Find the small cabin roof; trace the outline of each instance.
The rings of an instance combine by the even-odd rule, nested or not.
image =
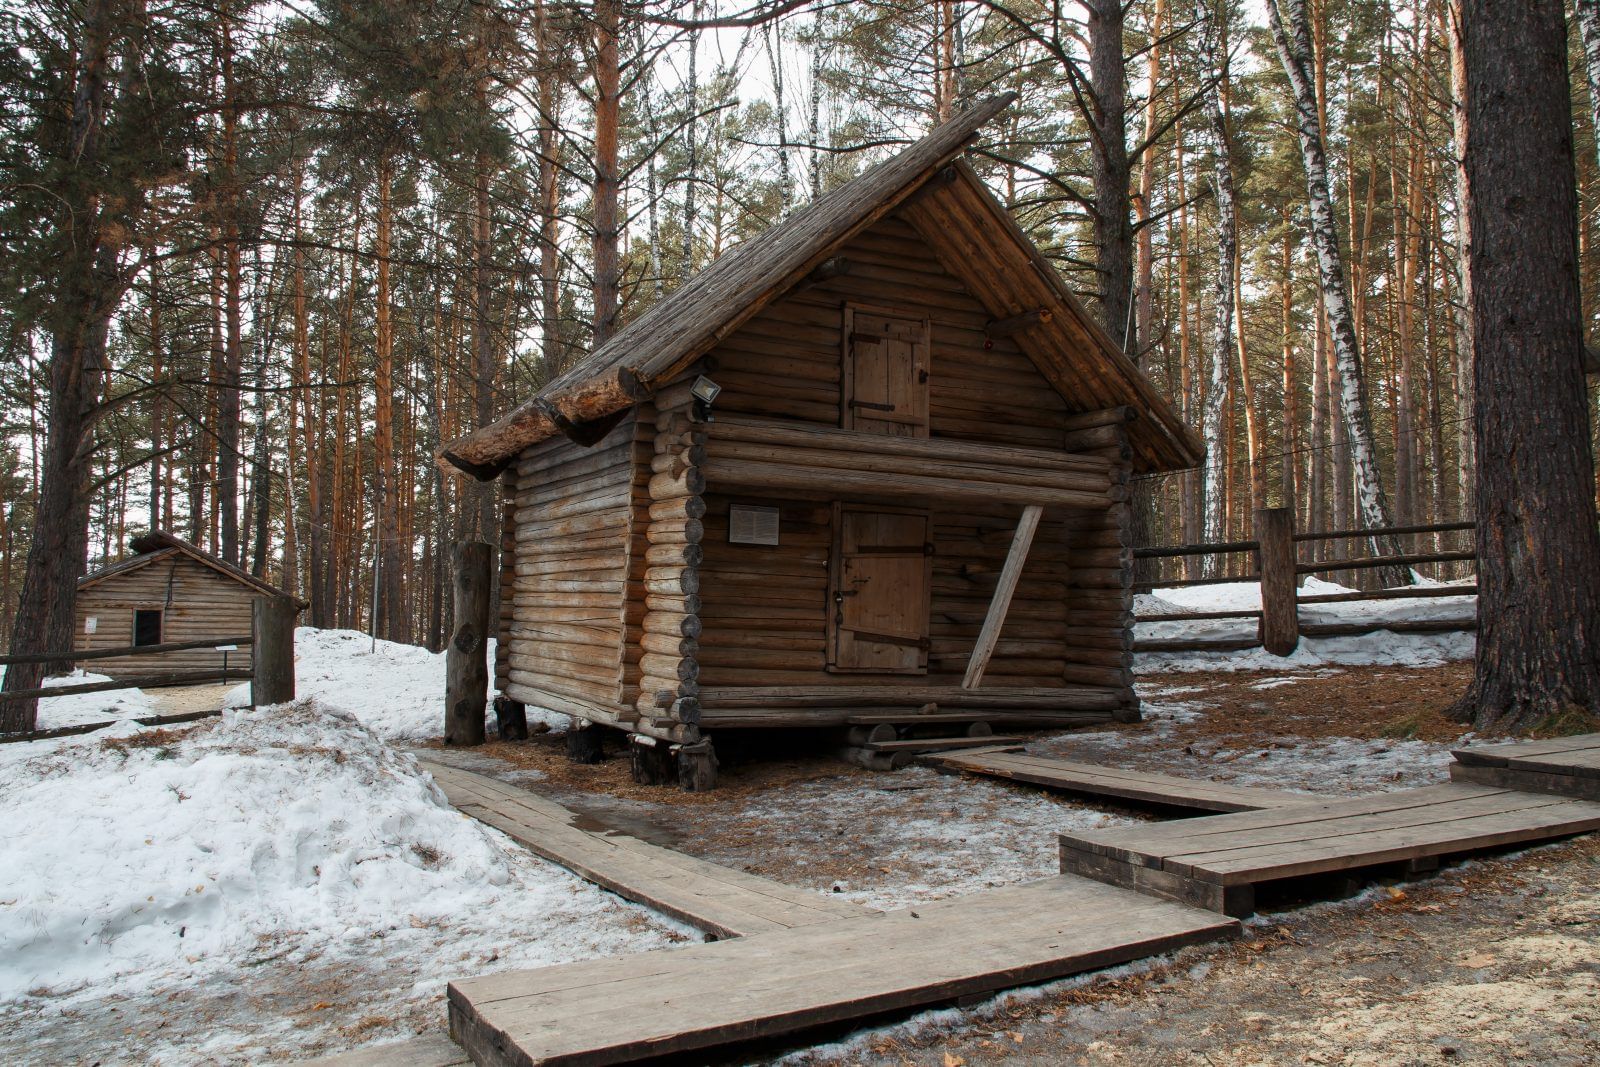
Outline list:
[[[78,587],[80,591],[162,560],[177,557],[188,558],[247,588],[254,594],[294,600],[303,610],[305,602],[182,539],[163,531],[151,531],[134,536],[128,543],[133,555],[89,574],[79,580]]]
[[[1042,323],[1015,336],[1018,344],[1077,412],[1126,405],[1136,414],[1127,427],[1137,470],[1152,471],[1191,468],[1203,461],[1204,446],[1138,368],[1085,310],[1060,276],[963,159],[964,148],[984,125],[1015,102],[1016,94],[1006,93],[970,107],[916,142],[719,257],[509,414],[441,448],[437,462],[486,481],[499,475],[523,449],[561,432],[580,441],[599,440],[621,414],[685,371],[690,364],[804,279],[850,239],[901,206],[911,209],[911,221],[949,269],[997,320],[1043,310]],[[924,211],[940,216],[917,222]]]

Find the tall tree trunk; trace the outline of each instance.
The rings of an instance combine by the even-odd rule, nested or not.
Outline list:
[[[1457,428],[1457,490],[1463,514],[1470,505],[1474,493],[1476,442],[1475,407],[1473,391],[1474,370],[1471,278],[1467,266],[1471,253],[1470,220],[1466,204],[1466,176],[1464,154],[1468,123],[1462,25],[1462,0],[1448,0],[1447,13],[1451,60],[1452,147],[1456,233],[1456,243],[1452,263],[1456,292],[1453,309]]]
[[[474,298],[473,305],[474,393],[475,411],[479,426],[485,426],[494,420],[498,371],[490,306],[492,295],[493,223],[490,193],[492,162],[487,150],[480,146],[474,158]],[[493,482],[476,482],[470,490],[475,513],[474,538],[498,546],[496,515],[497,493]],[[475,103],[485,118],[489,118],[488,85],[481,81],[475,93]]]
[[[559,73],[556,66],[556,53],[547,8],[543,0],[535,4],[535,31],[537,55],[536,93],[540,112],[538,138],[540,304],[542,317],[542,374],[546,382],[560,374],[565,362],[560,297],[559,223],[560,219],[560,151],[557,126],[559,107]]]
[[[66,183],[67,199],[54,296],[45,318],[51,341],[45,443],[37,477],[38,494],[32,532],[10,643],[12,655],[69,650],[73,637],[77,584],[86,564],[94,439],[94,423],[104,384],[110,320],[128,283],[118,265],[117,241],[107,230],[138,217],[130,205],[124,218],[113,219],[99,189],[108,98],[136,90],[144,10],[105,0],[91,0],[85,6],[75,62],[67,157],[60,162],[75,179]],[[0,732],[31,731],[37,724],[36,699],[0,703]],[[11,691],[37,688],[47,671],[43,664],[17,664],[7,668],[2,688]],[[114,48],[120,42],[129,45],[118,86],[109,83]]]
[[[1133,230],[1131,218],[1131,169],[1127,143],[1126,71],[1123,47],[1125,8],[1120,0],[1085,0],[1088,13],[1090,80],[1093,98],[1090,138],[1094,196],[1094,230],[1099,300],[1106,332],[1128,353],[1138,353],[1140,343],[1132,317],[1133,259]]]
[[[234,66],[233,17],[230,4],[225,2],[220,9],[223,146],[221,201],[223,254],[225,265],[225,343],[218,396],[217,448],[218,452],[216,502],[220,515],[220,547],[223,560],[239,566],[244,562],[239,525],[239,478],[241,451],[243,337],[242,332],[242,277],[240,221],[240,192],[238,174],[238,131],[239,111]]]
[[[596,0],[594,9],[596,56],[594,97],[593,224],[594,313],[593,344],[598,348],[615,333],[619,325],[621,280],[619,203],[620,181],[618,150],[620,111],[620,76],[618,42],[621,0]]]
[[[1310,29],[1304,0],[1268,0],[1267,7],[1275,44],[1293,92],[1311,221],[1311,235],[1318,263],[1323,305],[1328,318],[1334,363],[1338,373],[1338,399],[1348,440],[1362,518],[1368,529],[1391,527],[1394,522],[1377,463],[1354,319],[1346,287],[1329,184],[1322,125],[1310,65]],[[1369,540],[1375,555],[1399,554],[1398,544],[1392,535],[1375,535]],[[1404,567],[1386,567],[1378,572],[1385,585],[1408,584],[1411,573]]]
[[[391,256],[393,217],[393,160],[387,153],[378,163],[378,198],[375,239],[376,289],[374,364],[374,399],[373,471],[375,479],[373,522],[375,549],[380,561],[380,585],[377,591],[378,617],[373,620],[374,632],[390,640],[408,644],[410,639],[403,584],[405,559],[409,554],[401,543],[394,417],[394,373],[391,276]]]
[[[1558,0],[1464,0],[1462,7],[1468,113],[1465,159],[1470,226],[1478,448],[1476,489],[1479,629],[1474,682],[1455,710],[1480,731],[1526,731],[1553,717],[1584,711],[1590,730],[1600,707],[1600,538],[1592,492],[1594,477],[1583,369],[1584,349],[1576,235],[1578,224],[1564,10]]]
[[[1225,447],[1223,417],[1228,394],[1232,345],[1237,245],[1237,221],[1226,118],[1221,101],[1221,83],[1226,74],[1218,24],[1207,0],[1195,0],[1195,16],[1202,29],[1200,36],[1203,76],[1214,81],[1204,97],[1208,146],[1212,153],[1212,190],[1217,212],[1217,256],[1213,287],[1213,318],[1208,347],[1208,383],[1201,431],[1207,450],[1204,496],[1205,538],[1213,542],[1226,539],[1223,486],[1226,474],[1221,458]],[[1206,557],[1213,564],[1219,557]]]

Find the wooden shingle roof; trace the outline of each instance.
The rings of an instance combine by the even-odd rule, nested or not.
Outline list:
[[[724,254],[506,416],[443,447],[438,463],[486,480],[496,476],[526,447],[562,431],[581,438],[582,428],[614,417],[652,394],[810,273],[844,243],[902,205],[938,174],[940,188],[917,199],[918,207],[946,197],[949,190],[972,185],[999,213],[985,206],[969,219],[981,244],[1002,247],[993,258],[1026,275],[974,285],[959,271],[973,293],[999,318],[1046,305],[1057,309],[1051,325],[1031,332],[1056,335],[1059,343],[1047,353],[1034,343],[1022,346],[1078,410],[1127,405],[1140,414],[1129,427],[1138,467],[1149,471],[1198,465],[1204,449],[1148,381],[1087,314],[1056,273],[960,157],[979,130],[1016,100],[1009,92],[973,106],[908,147]],[[1066,348],[1076,349],[1077,375],[1049,365]]]
[[[304,609],[305,603],[276,587],[178,537],[162,531],[151,531],[134,537],[128,543],[134,554],[120,561],[93,572],[79,580],[77,587],[81,590],[174,556],[186,557],[244,586],[258,595],[295,600]]]

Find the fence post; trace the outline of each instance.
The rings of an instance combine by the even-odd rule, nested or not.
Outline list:
[[[254,599],[252,613],[253,642],[252,659],[251,705],[258,707],[292,702],[295,698],[294,643],[294,626],[298,610],[297,602],[285,597],[262,596]]]
[[[1298,645],[1299,629],[1297,602],[1297,560],[1293,535],[1293,510],[1289,508],[1257,509],[1254,515],[1260,574],[1262,611],[1259,632],[1262,645],[1269,654],[1284,656],[1291,655]]]
[[[447,648],[446,671],[445,743],[449,745],[482,745],[486,736],[485,711],[488,695],[487,641],[490,592],[490,544],[475,541],[458,543],[452,548],[454,610],[454,626]]]

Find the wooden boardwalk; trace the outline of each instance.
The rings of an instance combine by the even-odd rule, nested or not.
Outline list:
[[[582,817],[561,805],[495,779],[428,760],[420,760],[457,809],[504,832],[531,851],[612,892],[680,920],[718,939],[818,924],[861,915],[863,908],[810,890],[790,886],[663,848],[617,830],[597,831],[581,828]]]
[[[1238,923],[1223,916],[1079,878],[1065,876],[886,913],[864,914],[823,925],[755,935],[747,938],[451,982],[448,995],[452,1032],[477,1064],[616,1064],[794,1032],[810,1027],[934,1005],[1125,962],[1236,933]]]
[[[1061,869],[1239,916],[1253,913],[1257,885],[1298,877],[1352,871],[1392,864],[1409,864],[1413,870],[1436,866],[1440,857],[1567,836],[1600,827],[1600,803],[1484,786],[1454,783],[1344,800],[1315,802],[1252,812],[1061,835]]]
[[[1587,734],[1553,740],[1472,747],[1454,751],[1455,762],[1451,767],[1451,778],[1455,781],[1550,793],[1591,800],[1600,801],[1600,734]]]
[[[1259,810],[1318,801],[1322,797],[1267,788],[1245,787],[1008,752],[989,751],[925,756],[921,761],[942,770],[1003,778],[1070,793],[1137,802],[1164,807],[1224,813]]]

